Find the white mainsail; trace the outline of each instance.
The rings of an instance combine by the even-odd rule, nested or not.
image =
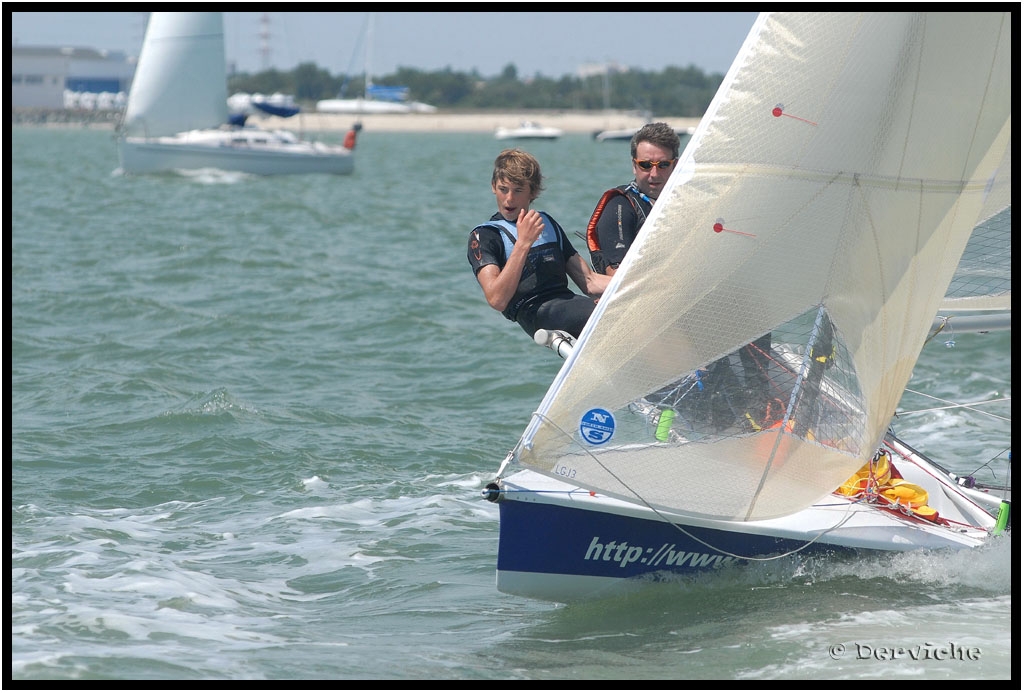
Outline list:
[[[649,219],[514,452],[519,464],[595,491],[692,516],[741,520],[767,519],[802,510],[834,489],[873,456],[892,417],[973,228],[1009,209],[1011,172],[1011,17],[1009,13],[887,13],[772,13],[759,17]]]
[[[151,137],[167,136],[194,129],[216,128],[228,122],[227,85],[222,14],[218,12],[157,12],[151,14],[129,95],[122,130],[124,135]]]

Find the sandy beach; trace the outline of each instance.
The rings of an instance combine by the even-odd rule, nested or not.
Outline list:
[[[647,122],[643,116],[629,112],[494,111],[467,113],[349,114],[302,113],[295,117],[287,119],[273,117],[253,118],[251,122],[265,128],[312,132],[346,132],[355,122],[361,122],[366,132],[480,133],[492,132],[499,127],[515,127],[524,121],[530,120],[544,126],[559,128],[566,134],[579,133],[591,134],[606,129],[635,129]],[[118,113],[37,109],[13,109],[13,124],[47,127],[73,127],[114,128],[118,118]],[[696,127],[700,118],[656,117],[653,120],[662,120],[677,128]]]
[[[516,112],[497,111],[472,113],[354,114],[338,114],[304,113],[300,115],[302,128],[313,131],[347,131],[354,122],[361,122],[367,132],[446,132],[459,133],[492,132],[499,127],[516,127],[525,120],[533,121],[543,126],[559,128],[565,133],[591,133],[608,129],[640,128],[647,120],[641,116],[632,113],[582,112]],[[294,119],[267,118],[258,121],[264,128],[295,128]],[[695,127],[700,118],[656,118],[678,128]]]

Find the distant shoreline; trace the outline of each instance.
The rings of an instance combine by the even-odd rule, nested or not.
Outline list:
[[[80,128],[113,129],[120,118],[120,111],[80,111],[64,109],[30,108],[13,108],[12,113],[12,126],[28,126],[58,128]]]
[[[361,123],[365,132],[467,133],[492,132],[499,127],[515,127],[528,119],[542,125],[561,129],[565,134],[578,133],[592,134],[606,129],[637,129],[649,120],[633,112],[486,111],[469,113],[350,114],[303,113],[293,118],[285,119],[273,117],[254,118],[251,122],[268,129],[284,129],[306,132],[346,132],[356,122]],[[36,127],[114,129],[121,113],[113,111],[76,111],[60,109],[12,109],[12,125]],[[665,117],[652,120],[662,120],[677,128],[695,127],[701,119]]]
[[[609,129],[637,129],[649,121],[640,115],[624,112],[556,112],[495,111],[470,113],[354,114],[326,114],[318,113],[300,114],[301,128],[313,131],[346,131],[356,122],[360,122],[367,132],[472,133],[490,133],[501,127],[516,127],[524,121],[533,121],[543,126],[561,129],[565,134],[580,133],[590,134]],[[295,128],[294,119],[267,118],[260,123],[267,128]],[[671,126],[679,128],[696,127],[700,118],[664,118]]]

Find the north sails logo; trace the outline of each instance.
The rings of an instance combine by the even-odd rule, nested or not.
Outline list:
[[[644,547],[622,542],[609,541],[602,543],[599,536],[594,536],[586,553],[585,560],[606,561],[617,562],[621,568],[638,561],[643,565],[650,567],[682,567],[688,565],[692,568],[710,568],[733,563],[738,559],[720,554],[702,553],[691,551],[675,551],[675,544],[664,544],[656,550],[652,547]]]
[[[608,442],[614,433],[615,427],[615,420],[613,415],[606,410],[599,408],[594,408],[585,413],[580,422],[579,430],[582,437],[587,443],[597,446]]]

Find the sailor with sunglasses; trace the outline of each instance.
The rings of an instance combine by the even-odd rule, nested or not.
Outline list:
[[[671,174],[679,157],[680,139],[675,129],[663,122],[645,124],[631,139],[631,152],[634,180],[628,184],[608,190],[603,194],[594,211],[588,224],[586,236],[593,266],[597,272],[613,275],[639,231],[657,198]]]

